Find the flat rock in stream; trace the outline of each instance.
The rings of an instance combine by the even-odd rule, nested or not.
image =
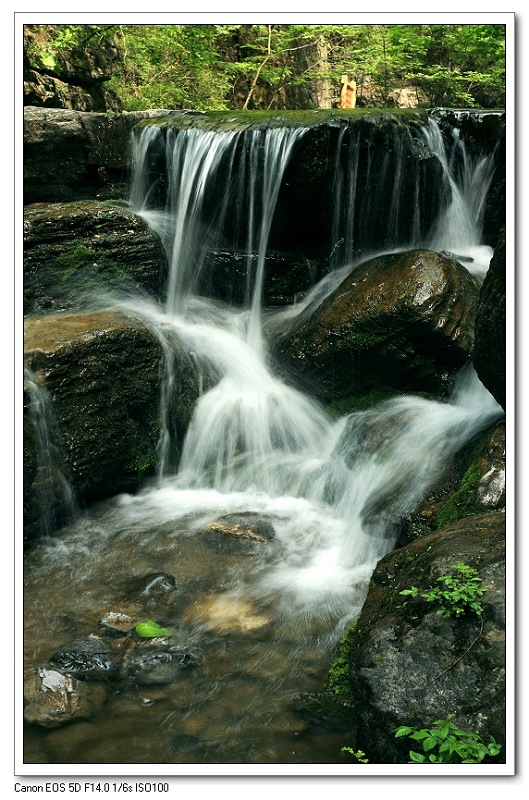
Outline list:
[[[253,552],[256,546],[263,545],[273,540],[275,535],[273,524],[268,520],[257,514],[250,512],[242,512],[242,513],[223,516],[207,524],[203,530],[204,538],[208,545],[223,552]]]
[[[265,627],[271,623],[270,615],[264,610],[255,606],[250,599],[240,597],[235,594],[227,593],[223,594],[212,594],[205,596],[188,609],[184,616],[184,621],[197,623],[212,631],[222,634],[248,634]]]

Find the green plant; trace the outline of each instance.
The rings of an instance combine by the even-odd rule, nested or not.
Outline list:
[[[360,763],[369,763],[369,759],[367,758],[365,753],[361,750],[355,750],[351,747],[343,746],[340,751],[343,754],[347,753],[352,756]]]
[[[138,636],[142,638],[154,638],[168,636],[172,636],[173,632],[169,629],[161,627],[160,625],[152,620],[147,620],[137,624],[135,630]]]
[[[467,611],[471,611],[478,615],[482,615],[483,607],[479,599],[486,591],[481,585],[481,580],[476,569],[462,562],[459,562],[451,567],[457,573],[440,576],[436,581],[444,586],[436,586],[419,595],[428,602],[435,602],[441,605],[437,613],[442,616],[448,617],[452,616],[459,617]],[[413,586],[409,589],[402,590],[399,595],[415,597],[420,593],[417,587]]]
[[[422,752],[410,750],[409,754],[411,761],[408,763],[481,763],[487,756],[493,757],[499,754],[502,747],[491,737],[487,745],[479,734],[462,730],[452,722],[454,714],[450,714],[444,719],[434,721],[432,729],[419,729],[407,726],[401,726],[395,730],[395,738],[406,736],[420,743],[422,747]]]

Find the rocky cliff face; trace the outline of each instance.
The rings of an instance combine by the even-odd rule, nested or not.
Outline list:
[[[111,37],[96,42],[91,42],[89,29],[85,42],[74,47],[61,48],[60,41],[51,36],[51,25],[25,25],[24,30],[24,105],[71,109],[82,111],[118,111],[122,107],[118,97],[103,85],[112,77],[112,68],[117,56],[117,49]]]
[[[481,288],[476,319],[476,340],[473,356],[473,362],[477,373],[484,384],[502,407],[506,409],[506,360],[507,356],[506,301],[506,287],[507,277],[505,227],[502,231],[487,274]]]

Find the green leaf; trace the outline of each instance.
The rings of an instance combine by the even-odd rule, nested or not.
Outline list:
[[[395,738],[402,737],[400,736],[408,735],[412,732],[413,728],[406,726],[401,726],[395,730]]]
[[[437,746],[438,742],[438,740],[434,737],[428,737],[430,738],[425,738],[422,743],[424,751],[428,751],[433,749],[433,748]]]
[[[173,635],[173,631],[169,629],[160,626],[159,624],[152,620],[147,620],[137,624],[135,628],[136,634],[142,638],[153,638]]]

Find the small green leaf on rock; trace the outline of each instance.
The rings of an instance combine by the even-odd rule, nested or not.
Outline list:
[[[152,620],[147,620],[137,624],[135,630],[138,635],[143,638],[152,638],[164,636],[172,636],[173,632],[169,629],[162,627]]]

